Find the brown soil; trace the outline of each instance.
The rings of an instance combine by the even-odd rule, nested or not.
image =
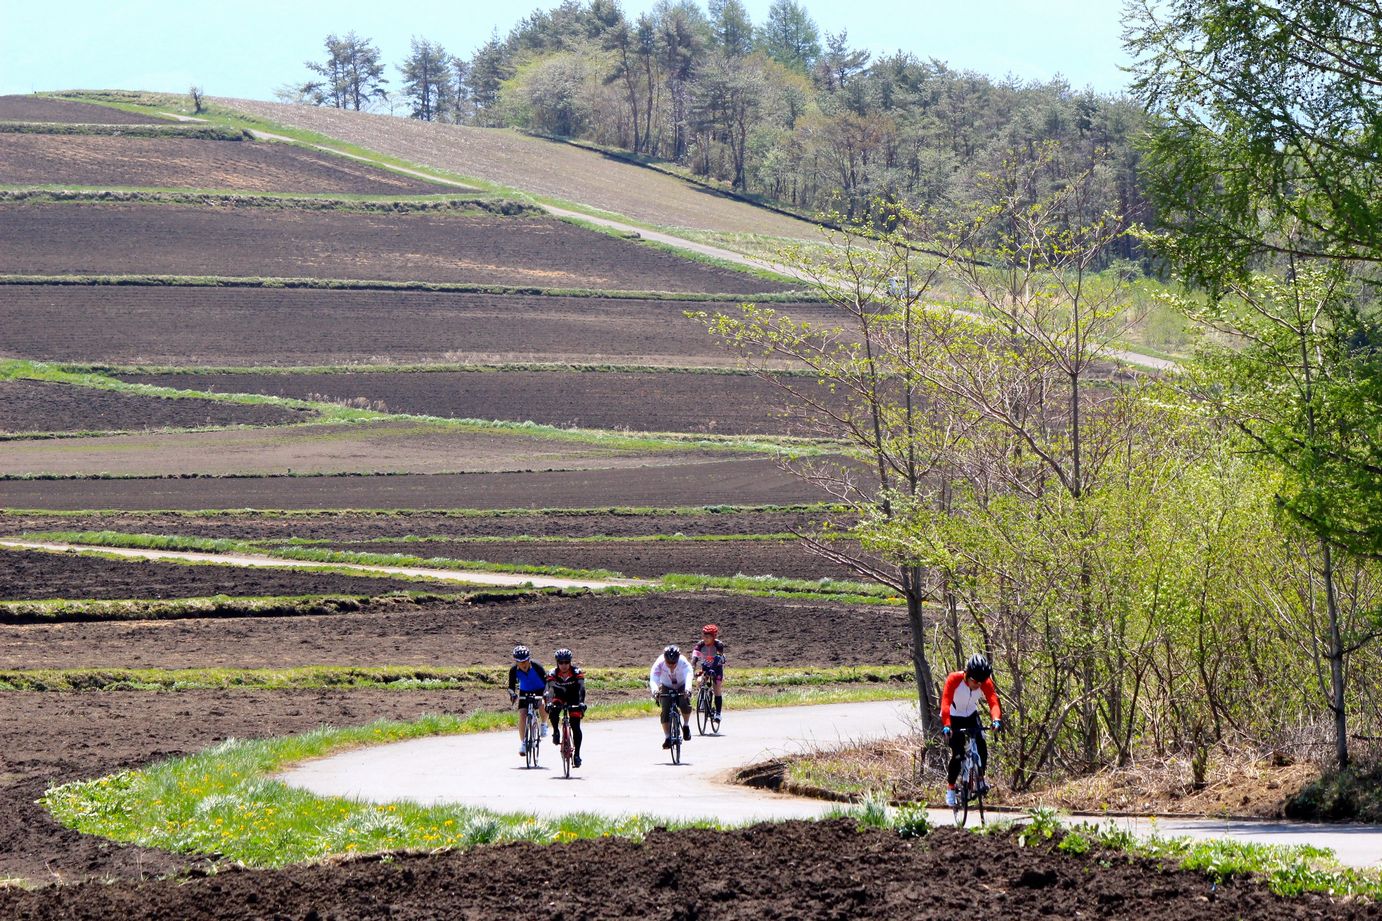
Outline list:
[[[17,534],[25,531],[96,530],[242,539],[382,540],[412,536],[509,537],[540,535],[555,538],[606,536],[622,537],[680,533],[688,536],[783,533],[818,521],[821,513],[802,511],[725,510],[719,511],[614,513],[602,511],[522,512],[456,516],[434,512],[383,513],[355,512],[302,513],[280,516],[241,512],[204,516],[169,513],[112,513],[62,516],[20,515],[0,511],[0,534]]]
[[[820,231],[809,223],[776,213],[654,171],[567,144],[525,136],[513,131],[426,123],[383,116],[255,101],[220,99],[219,103],[286,125],[319,132],[388,155],[538,194],[573,201],[657,225],[758,233],[819,241]]]
[[[656,249],[547,218],[423,213],[389,214],[355,212],[68,203],[55,205],[0,205],[0,263],[8,273],[50,275],[166,274],[188,276],[296,277],[466,283],[616,290],[747,293],[784,290],[782,286],[746,274],[687,260]]]
[[[40,883],[170,874],[201,862],[155,850],[123,846],[98,838],[79,834],[58,824],[35,802],[50,785],[94,777],[165,758],[193,753],[228,737],[253,738],[304,732],[325,724],[342,726],[366,723],[380,718],[413,719],[430,712],[460,712],[493,705],[483,695],[470,691],[291,691],[287,692],[181,691],[174,693],[124,692],[0,692],[0,879],[21,878]],[[0,908],[0,916],[11,917],[15,906]]]
[[[462,590],[455,585],[336,574],[130,560],[118,560],[74,554],[0,548],[0,600],[51,599],[150,599],[186,597],[333,594],[377,595],[393,591]]]
[[[729,646],[730,666],[801,666],[906,665],[909,661],[905,610],[879,606],[849,606],[702,593],[640,596],[539,596],[411,607],[392,605],[364,611],[287,617],[195,618],[162,621],[0,625],[0,668],[142,667],[153,668],[237,667],[280,668],[327,664],[341,666],[425,665],[432,666],[506,665],[515,643],[534,644],[542,656],[565,644],[588,666],[648,666],[667,642],[692,643],[705,622],[719,623]],[[137,570],[140,564],[117,563]]]
[[[594,298],[507,296],[416,292],[336,290],[30,286],[0,286],[0,355],[45,360],[167,365],[286,366],[524,361],[723,366],[735,360],[699,323],[684,316],[686,308],[733,312],[732,303],[694,303]],[[829,324],[830,316],[820,306],[791,306],[783,309],[798,320]]]
[[[870,918],[1135,918],[1141,921],[1241,918],[1379,918],[1382,905],[1333,903],[1321,895],[1286,900],[1247,880],[1213,887],[1202,874],[1098,853],[1075,858],[1046,847],[1022,847],[1015,837],[989,838],[943,828],[920,840],[904,841],[889,831],[859,831],[852,820],[759,825],[736,831],[653,832],[641,843],[605,838],[551,846],[524,844],[485,848],[467,852],[365,859],[277,871],[232,871],[180,881],[96,884],[0,894],[0,906],[17,918],[397,918],[491,918],[539,907],[551,917],[655,919]]]
[[[628,450],[521,433],[463,431],[439,422],[372,422],[187,432],[104,435],[73,439],[40,438],[8,441],[0,458],[0,476],[49,475],[222,476],[235,474],[276,475],[366,473],[444,474],[513,471],[604,469],[675,463],[726,456],[723,452]]]
[[[341,401],[359,401],[385,406],[389,411],[447,417],[532,421],[559,426],[663,432],[723,433],[815,434],[807,425],[786,415],[784,395],[778,386],[754,376],[674,372],[564,372],[499,371],[485,372],[270,374],[174,374],[129,377],[125,379],[186,389],[252,393]]]
[[[197,509],[283,509],[606,508],[619,506],[782,505],[821,501],[822,492],[779,468],[773,460],[747,459],[613,470],[341,477],[243,477],[187,479],[112,479],[0,480],[0,507],[31,509],[115,509],[138,510]]]
[[[267,406],[237,404],[191,398],[171,399],[96,389],[43,381],[13,380],[0,382],[0,433],[118,431],[234,425],[278,425],[312,418],[310,412]]]
[[[169,120],[149,115],[139,114],[93,104],[25,95],[0,95],[0,121],[102,124],[170,124]]]
[[[107,136],[67,136],[36,134],[0,134],[0,184],[78,187],[130,187],[228,189],[239,191],[395,195],[435,194],[448,191],[447,187],[371,167],[360,162],[294,146],[246,141],[215,141],[181,138],[138,138]]]
[[[438,557],[506,563],[539,564],[585,569],[605,569],[633,577],[656,577],[671,573],[690,573],[721,576],[762,575],[815,580],[823,578],[859,579],[851,570],[808,553],[797,541],[569,542],[544,540],[517,542],[390,542],[338,545],[339,549],[383,553],[400,553],[427,558]]]

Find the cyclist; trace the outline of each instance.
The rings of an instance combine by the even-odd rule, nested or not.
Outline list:
[[[692,669],[676,645],[668,645],[650,668],[649,685],[653,698],[661,704],[661,724],[664,734],[663,749],[671,749],[671,736],[670,721],[673,716],[673,705],[681,711],[683,724],[683,742],[690,741],[690,726]]]
[[[561,648],[554,652],[555,667],[546,676],[548,692],[548,713],[552,727],[554,740],[560,738],[560,711],[564,705],[569,712],[572,740],[574,749],[573,766],[578,768],[582,765],[581,752],[583,735],[581,725],[581,719],[586,709],[584,672],[573,664],[573,654],[569,648]]]
[[[943,688],[941,703],[942,732],[949,744],[951,752],[947,773],[946,805],[952,807],[957,804],[956,783],[964,755],[963,735],[956,730],[968,730],[976,738],[981,764],[981,783],[988,764],[986,740],[980,729],[980,719],[978,713],[978,700],[981,695],[988,704],[994,731],[1000,730],[1002,723],[999,697],[992,679],[992,667],[984,656],[976,653],[968,660],[964,669],[948,675]]]
[[[708,624],[703,627],[701,640],[694,646],[691,658],[692,665],[696,675],[708,677],[713,681],[714,691],[715,719],[721,720],[723,702],[722,689],[726,659],[724,652],[725,644],[719,638],[719,627],[715,624]]]
[[[508,689],[511,703],[517,703],[518,709],[517,729],[521,740],[519,754],[521,758],[527,755],[527,744],[525,726],[527,705],[532,699],[545,697],[547,686],[547,674],[543,667],[532,660],[530,650],[525,645],[519,645],[514,648],[512,655],[514,664],[510,668],[508,675]],[[546,723],[541,721],[541,735],[546,736]]]

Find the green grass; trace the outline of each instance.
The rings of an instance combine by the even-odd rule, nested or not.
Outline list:
[[[427,195],[306,194],[271,192],[249,192],[219,188],[195,189],[112,186],[90,187],[50,184],[0,187],[0,203],[49,204],[85,204],[192,205],[204,207],[249,208],[292,210],[366,212],[397,214],[424,213],[461,219],[480,216],[497,215],[511,216],[538,213],[532,208],[512,201],[490,197],[459,197],[445,194]]]
[[[903,600],[893,589],[878,584],[826,578],[815,580],[792,579],[769,576],[710,576],[694,574],[670,574],[663,577],[662,584],[670,591],[715,590],[766,597],[779,597],[856,604],[900,604]]]
[[[200,753],[94,779],[49,788],[41,802],[59,822],[78,831],[141,846],[217,857],[249,866],[272,867],[333,856],[405,850],[428,851],[510,841],[554,842],[609,835],[639,838],[656,825],[670,824],[644,815],[614,819],[580,813],[549,821],[522,815],[501,815],[459,806],[424,807],[408,803],[372,804],[336,797],[320,797],[269,778],[294,763],[361,746],[419,738],[510,728],[513,717],[509,711],[475,713],[467,716],[428,716],[412,722],[383,721],[346,729],[324,728],[295,736],[258,740],[229,740]],[[796,689],[772,694],[733,695],[735,709],[897,697],[870,690],[831,691]],[[587,719],[649,717],[656,711],[649,701],[629,701],[591,707]],[[713,827],[710,821],[673,824]]]
[[[73,124],[36,122],[0,122],[0,134],[36,134],[74,136],[111,136],[141,138],[173,138],[212,141],[235,142],[250,140],[251,136],[245,130],[221,126],[205,126],[192,123],[138,124],[117,125]]]
[[[291,375],[473,373],[479,374],[517,372],[546,373],[640,373],[742,377],[752,376],[753,372],[743,368],[726,366],[674,366],[606,363],[598,364],[555,362],[478,362],[474,363],[314,365],[296,366],[275,365],[261,366],[160,365],[62,364],[63,369],[73,372],[131,376],[172,374],[194,376],[207,375],[286,376]],[[785,369],[773,375],[784,377],[816,377],[811,371]]]
[[[164,599],[64,599],[0,601],[0,623],[51,623],[97,621],[133,621],[205,618],[277,617],[350,613],[399,601],[414,603],[445,601],[457,603],[476,602],[499,596],[524,596],[555,591],[543,589],[485,589],[480,591],[449,594],[432,591],[390,593],[383,595],[353,595],[347,594],[272,596],[217,596]]]
[[[670,519],[728,514],[785,513],[840,514],[845,508],[822,503],[806,503],[790,505],[725,505],[656,507],[650,506],[628,506],[521,508],[494,509],[446,508],[349,509],[331,508],[307,509],[105,509],[59,510],[0,507],[6,514],[60,518],[87,517],[94,515],[128,516],[133,515],[157,515],[196,519],[233,518],[262,518],[274,520],[289,520],[297,518],[369,518],[398,519],[425,515],[465,519],[488,518],[536,518],[549,515],[580,517],[610,516],[664,518]]]
[[[493,690],[500,693],[505,677],[504,667],[362,666],[308,666],[270,669],[220,668],[160,669],[114,668],[22,669],[0,670],[0,691],[54,692],[234,690],[274,691],[297,690]],[[892,666],[857,666],[828,668],[776,667],[732,670],[731,686],[760,692],[789,693],[799,689],[827,689],[839,692],[846,686],[868,687],[870,693],[898,695],[913,678],[912,669]],[[647,686],[646,667],[597,667],[585,669],[587,686],[591,691],[642,690]]]

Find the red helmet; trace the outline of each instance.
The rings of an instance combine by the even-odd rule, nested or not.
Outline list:
[[[704,635],[717,636],[719,631],[718,625],[713,624],[708,624],[703,627],[702,632]]]

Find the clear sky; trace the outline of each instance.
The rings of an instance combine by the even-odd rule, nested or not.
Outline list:
[[[0,0],[0,94],[71,88],[119,88],[183,92],[195,82],[212,95],[271,99],[276,86],[307,79],[302,61],[320,56],[325,34],[352,30],[374,39],[390,66],[404,58],[411,35],[425,36],[465,58],[497,28],[502,35],[530,10],[557,5],[539,0],[396,3],[367,0],[201,0]],[[823,32],[848,31],[852,45],[878,52],[905,51],[997,77],[1045,79],[1062,74],[1073,86],[1114,93],[1125,86],[1117,0],[802,0]],[[771,0],[744,0],[756,24],[763,22]],[[622,0],[630,16],[650,9],[657,0]],[[395,68],[389,66],[390,83],[398,83]]]

